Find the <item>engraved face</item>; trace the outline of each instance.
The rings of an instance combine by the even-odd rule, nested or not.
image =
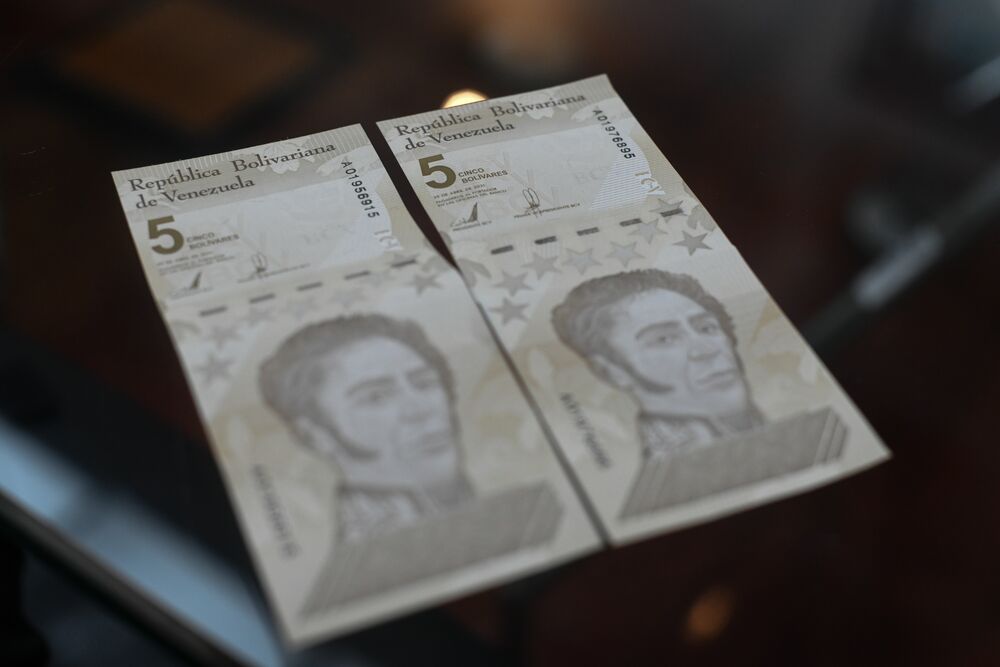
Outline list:
[[[380,336],[354,342],[333,350],[319,360],[322,375],[314,397],[319,417],[332,432],[345,455],[355,460],[366,472],[366,476],[408,480],[415,486],[430,485],[455,477],[459,472],[459,455],[450,398],[439,371],[410,347],[394,339]]]
[[[618,371],[619,383],[635,395],[647,413],[670,416],[723,418],[748,411],[750,404],[749,391],[732,345],[717,317],[688,297],[666,289],[650,289],[623,300],[616,306],[608,341],[627,365],[628,378]]]

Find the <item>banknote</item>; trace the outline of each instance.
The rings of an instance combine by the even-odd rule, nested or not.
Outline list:
[[[820,485],[875,464],[888,455],[878,437],[784,315],[716,223],[602,76],[543,90],[379,122],[380,129],[526,385],[560,449],[614,542],[623,542],[729,513]]]
[[[265,589],[286,637],[295,644],[316,640],[563,561],[600,545],[594,526],[457,270],[430,248],[404,207],[362,128],[358,125],[241,150],[112,174],[149,285],[171,335]]]

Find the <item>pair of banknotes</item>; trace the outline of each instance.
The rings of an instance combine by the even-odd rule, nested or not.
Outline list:
[[[413,221],[360,125],[200,158],[113,173],[114,179],[150,287],[174,341],[262,580],[285,635],[294,644],[313,641],[555,565],[605,546],[625,543],[804,491],[874,464],[888,455],[874,432],[763,288],[739,254],[602,76],[530,93],[380,122],[378,127],[458,265],[458,271],[433,250]]]

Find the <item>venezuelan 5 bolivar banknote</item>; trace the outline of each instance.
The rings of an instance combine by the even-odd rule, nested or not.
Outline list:
[[[550,565],[599,546],[596,532],[459,274],[426,245],[360,126],[200,158],[117,172],[113,176],[144,271],[177,350],[265,588],[287,637],[295,643],[318,639]]]
[[[701,521],[808,489],[872,465],[888,456],[878,437],[779,309],[726,236],[635,119],[604,76],[543,90],[380,122],[379,127],[510,356],[612,539],[619,542]]]

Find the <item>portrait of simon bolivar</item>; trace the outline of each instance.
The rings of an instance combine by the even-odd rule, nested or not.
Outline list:
[[[578,284],[552,312],[552,323],[559,338],[586,361],[591,371],[599,378],[629,395],[639,407],[637,429],[646,457],[664,456],[696,449],[722,437],[763,426],[764,416],[755,404],[738,351],[733,322],[722,303],[706,291],[693,276],[648,268],[600,277]]]
[[[363,314],[340,317],[306,326],[285,339],[259,369],[259,387],[265,401],[285,423],[295,440],[335,466],[341,475],[337,491],[338,540],[349,542],[389,532],[422,518],[464,505],[475,496],[464,470],[452,375],[444,356],[430,342],[417,324],[376,314]]]

